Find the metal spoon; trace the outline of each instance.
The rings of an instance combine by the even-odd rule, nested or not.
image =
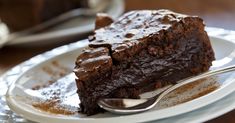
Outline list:
[[[97,5],[92,8],[80,8],[72,10],[68,12],[62,14],[52,19],[35,26],[31,28],[18,32],[17,32],[10,34],[8,29],[2,23],[2,26],[4,26],[1,31],[4,32],[4,35],[1,36],[1,33],[0,36],[0,44],[0,48],[11,41],[12,41],[17,38],[41,32],[49,28],[57,25],[74,18],[76,17],[83,16],[89,17],[91,16],[95,16],[96,14],[96,13],[104,11],[108,6],[110,2],[109,0],[102,0],[102,2],[101,2]],[[1,27],[1,21],[0,23],[0,27]],[[2,37],[4,37],[5,38],[1,38]]]
[[[138,99],[133,99],[115,98],[107,98],[101,99],[98,101],[98,105],[102,108],[112,113],[119,114],[130,114],[143,112],[148,110],[152,108],[164,97],[171,92],[182,86],[193,82],[210,76],[228,72],[233,71],[235,70],[235,65],[227,67],[225,67],[220,69],[209,71],[199,75],[188,78],[185,79],[178,82],[177,82],[178,84],[172,86],[161,93],[155,96],[150,98]]]

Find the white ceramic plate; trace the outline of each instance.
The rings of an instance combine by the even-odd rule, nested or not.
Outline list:
[[[117,115],[113,115],[109,113],[105,113],[96,115],[89,117],[79,114],[72,116],[51,114],[35,108],[27,102],[32,102],[22,94],[18,92],[20,92],[16,86],[20,86],[27,89],[31,89],[35,84],[44,83],[48,81],[51,77],[51,75],[45,73],[42,68],[54,65],[50,64],[54,61],[58,61],[58,63],[71,70],[74,66],[74,62],[77,56],[83,48],[87,45],[87,41],[86,40],[73,44],[80,47],[70,47],[66,52],[62,53],[63,51],[58,50],[50,51],[61,55],[48,59],[44,62],[38,64],[34,67],[23,73],[21,77],[18,78],[16,82],[11,85],[7,93],[7,102],[10,108],[17,113],[30,120],[40,122],[52,122],[61,123],[66,122],[70,123],[81,122],[122,122],[126,121],[131,122],[143,122],[163,119],[164,118],[169,118],[175,116],[198,109],[217,101],[222,98],[231,93],[235,90],[235,85],[233,76],[230,74],[220,77],[220,82],[221,86],[213,92],[201,97],[185,103],[170,107],[161,109],[157,108],[150,111],[138,114],[121,116]],[[217,61],[214,63],[212,68],[222,67],[234,63],[233,59],[235,46],[232,42],[225,40],[219,38],[211,37],[212,44],[215,51]],[[14,98],[16,97],[24,97],[22,98]]]
[[[26,36],[15,39],[7,44],[8,45],[19,45],[24,46],[28,44],[31,46],[34,45],[41,45],[46,44],[59,43],[65,41],[65,42],[69,40],[67,39],[73,39],[78,36],[89,32],[93,30],[94,28],[94,23],[95,17],[85,17],[87,18],[82,17],[78,17],[78,18],[73,19],[55,27],[51,30],[49,32],[38,34]],[[122,0],[111,0],[110,5],[105,12],[115,19],[116,18],[121,15],[124,11],[124,1]]]

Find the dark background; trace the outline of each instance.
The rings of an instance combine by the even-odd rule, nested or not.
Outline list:
[[[222,28],[235,30],[235,1],[233,0],[126,0],[126,11],[132,10],[135,9],[169,9],[174,11],[191,15],[197,15],[201,17],[205,20],[207,26],[220,27]]]

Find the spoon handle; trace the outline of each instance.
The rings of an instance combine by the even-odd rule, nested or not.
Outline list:
[[[235,70],[235,65],[231,65],[233,66],[230,66],[222,68],[215,70],[213,70],[200,74],[199,75],[184,79],[177,82],[179,84],[174,85],[163,92],[159,95],[154,103],[149,107],[148,108],[150,109],[156,105],[161,99],[174,90],[178,88],[183,86],[184,85],[188,84],[201,79],[204,78],[215,75],[223,73],[230,72]]]

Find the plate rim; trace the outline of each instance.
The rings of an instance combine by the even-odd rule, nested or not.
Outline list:
[[[130,122],[142,122],[146,121],[159,120],[164,118],[171,117],[192,111],[196,110],[194,109],[199,109],[203,107],[219,100],[233,92],[235,90],[229,89],[228,90],[231,90],[225,94],[220,91],[218,91],[221,90],[220,88],[212,93],[208,94],[202,97],[207,98],[208,98],[208,96],[212,94],[215,95],[215,92],[219,93],[219,92],[223,94],[223,96],[218,96],[220,97],[215,100],[208,102],[210,103],[205,104],[195,107],[192,109],[185,111],[182,113],[177,113],[174,115],[168,116],[163,117],[163,116],[157,119],[154,116],[156,116],[156,112],[160,112],[158,111],[151,111],[139,114],[132,115],[128,115],[128,117],[124,116],[124,117],[122,116],[118,117],[117,121],[118,120],[121,121],[125,121],[127,117],[129,121]],[[73,118],[69,120],[76,120],[74,121],[76,122],[80,120],[81,121],[87,121],[92,122],[90,121],[100,122],[109,122],[115,120],[116,120],[116,117],[108,117],[104,118],[95,118],[96,119],[92,118]],[[168,110],[172,110],[176,107],[179,107],[179,110],[182,106],[181,105],[184,107],[185,107],[184,105],[189,105],[188,103],[192,103],[192,101],[195,103],[196,100],[202,100],[201,97],[196,99],[195,99],[191,101],[171,107],[164,109],[161,110],[161,112],[165,111],[166,113]],[[7,104],[11,103],[12,100],[9,97],[10,90],[11,90],[14,84],[12,84],[9,88],[7,92],[8,95],[6,100],[7,100],[8,103]],[[209,36],[212,38],[216,38],[211,40],[216,40],[228,41],[235,44],[235,43],[225,39],[213,36]],[[58,55],[55,55],[55,56],[46,60],[47,61],[52,59],[56,57],[58,57]],[[66,52],[61,54],[62,55],[66,53],[70,52],[72,51],[70,51]],[[33,69],[33,66],[32,68],[31,68],[28,70],[24,72],[24,73],[30,70],[31,69]],[[29,119],[35,121],[35,119],[30,119],[30,117],[26,119]],[[8,106],[12,108],[13,105],[9,104],[11,105]],[[38,64],[34,66],[34,67],[40,65]],[[69,119],[62,119],[64,120],[68,120]],[[61,117],[58,119],[61,120]],[[39,63],[42,64],[43,62]],[[13,82],[16,83],[17,81]],[[223,89],[223,90],[227,90],[226,89]],[[148,120],[146,120],[147,118],[148,117]],[[49,119],[45,120],[48,121]],[[77,49],[76,47],[75,51]],[[152,116],[148,116],[150,115],[152,115]],[[104,119],[106,120],[101,120]],[[19,76],[18,78],[20,78]],[[98,119],[98,121],[96,120]],[[69,121],[71,122],[73,121]],[[13,109],[14,111],[14,108]],[[146,116],[147,114],[147,117]],[[130,117],[131,116],[133,117]],[[137,120],[138,118],[138,121]]]

